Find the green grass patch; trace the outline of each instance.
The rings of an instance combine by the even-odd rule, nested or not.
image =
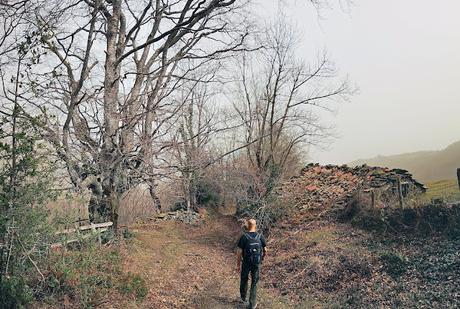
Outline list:
[[[137,300],[142,300],[146,296],[148,292],[148,288],[146,282],[143,278],[138,275],[131,274],[127,274],[123,279],[122,282],[118,288],[118,289],[121,293],[130,295],[134,295]]]
[[[427,201],[434,199],[442,199],[448,201],[460,201],[460,193],[459,186],[457,180],[441,180],[436,182],[427,183],[426,185],[428,189],[424,197]]]
[[[42,300],[46,303],[54,304],[60,303],[63,297],[70,299],[71,303],[83,308],[91,308],[97,306],[106,300],[111,291],[125,284],[125,276],[122,270],[122,257],[119,252],[117,247],[103,247],[93,244],[87,244],[76,250],[70,250],[66,252],[55,253],[51,257],[49,263],[49,274],[46,281],[45,293]]]

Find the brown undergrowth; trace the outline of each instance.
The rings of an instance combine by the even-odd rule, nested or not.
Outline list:
[[[421,235],[416,233],[383,233],[377,229],[363,229],[349,221],[339,221],[335,216],[321,215],[314,209],[282,219],[270,229],[268,237],[269,255],[263,265],[259,290],[260,308],[284,309],[291,308],[454,308],[460,304],[460,267],[459,240],[442,234]],[[89,268],[99,302],[94,301],[86,308],[164,308],[231,309],[244,308],[238,302],[238,275],[235,270],[235,243],[241,232],[240,227],[234,216],[211,214],[206,221],[193,225],[171,221],[159,221],[133,225],[130,230],[135,236],[126,243],[119,244],[118,253],[111,253],[111,248],[105,248],[93,257],[94,261],[85,261],[75,252],[75,263]],[[76,303],[84,295],[82,291],[74,288],[70,303]],[[74,287],[81,273],[74,271]]]

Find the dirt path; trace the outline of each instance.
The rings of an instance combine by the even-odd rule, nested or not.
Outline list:
[[[225,309],[244,308],[238,302],[238,275],[235,271],[235,244],[240,232],[239,227],[232,216],[218,216],[208,220],[206,225],[194,226],[173,222],[162,222],[135,226],[136,238],[128,250],[124,266],[126,271],[142,276],[146,281],[149,287],[149,291],[142,303],[119,304],[129,308],[200,308]],[[259,290],[260,308],[285,308],[279,301],[272,296],[273,292],[260,287]],[[260,278],[263,282],[263,268]]]

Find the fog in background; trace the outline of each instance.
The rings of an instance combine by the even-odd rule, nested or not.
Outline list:
[[[280,5],[278,0],[259,0],[258,14],[270,16],[280,10],[301,30],[302,42],[297,54],[307,61],[313,61],[317,53],[326,49],[331,59],[335,61],[342,75],[349,75],[351,81],[357,84],[360,92],[348,103],[335,105],[336,113],[325,117],[326,122],[334,125],[338,136],[325,151],[313,150],[310,160],[325,163],[346,163],[356,159],[424,150],[439,150],[460,139],[460,17],[460,0],[429,1],[425,0],[354,0],[352,7],[325,9],[321,10],[319,17],[307,0],[285,1]]]

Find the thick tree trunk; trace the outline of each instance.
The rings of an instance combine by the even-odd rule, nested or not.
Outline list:
[[[117,189],[116,183],[118,183],[115,179],[114,173],[110,175],[105,175],[102,181],[102,186],[103,190],[102,197],[99,204],[98,213],[102,222],[106,222],[109,221],[113,222],[113,227],[116,234],[118,233],[118,225],[119,213],[120,201],[121,193]]]
[[[120,196],[115,190],[110,193],[108,199],[111,212],[111,221],[113,222],[113,226],[115,234],[118,235],[118,230],[119,225],[118,224],[119,214]]]
[[[189,190],[188,195],[189,193],[190,209],[196,211],[197,209],[197,201],[196,197],[197,193],[197,188],[195,179],[193,173],[190,179],[189,180]]]
[[[161,211],[161,202],[159,198],[156,193],[156,186],[152,181],[149,185],[149,192],[153,202],[153,206],[157,211]]]
[[[112,13],[107,21],[106,40],[107,40],[105,65],[104,94],[104,140],[102,169],[102,173],[106,174],[104,187],[105,205],[105,216],[113,222],[113,227],[116,234],[118,233],[118,225],[120,194],[117,189],[119,185],[117,170],[120,164],[117,160],[120,154],[116,152],[119,145],[120,120],[119,105],[120,71],[121,65],[118,58],[124,49],[125,27],[125,21],[121,9],[121,0],[112,0]]]
[[[104,116],[105,132],[106,138],[105,142],[108,148],[111,149],[119,125],[118,104],[119,86],[120,66],[117,62],[117,47],[118,30],[120,19],[120,1],[116,0],[114,3],[114,8],[113,13],[108,22],[106,38],[107,40],[105,67],[104,94]]]

